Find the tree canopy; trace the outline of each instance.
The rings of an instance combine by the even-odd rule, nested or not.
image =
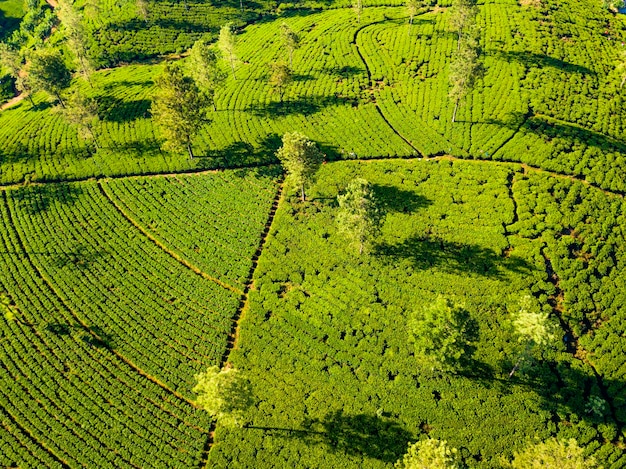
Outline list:
[[[323,160],[324,156],[315,143],[311,141],[304,135],[299,132],[288,132],[283,137],[282,141],[283,145],[277,152],[277,156],[283,166],[287,172],[287,176],[290,182],[300,189],[302,202],[306,201],[306,188],[312,181]]]
[[[397,469],[461,469],[461,460],[457,449],[449,447],[446,441],[434,439],[426,439],[409,445],[407,453],[401,459],[397,461],[394,467]]]
[[[194,81],[189,77],[184,76],[182,69],[177,65],[166,64],[161,75],[156,80],[157,90],[151,106],[151,112],[154,120],[166,140],[166,148],[179,152],[187,151],[190,158],[194,157],[192,142],[193,138],[204,124],[208,123],[207,112],[208,100],[198,89]]]
[[[588,458],[584,457],[584,451],[573,438],[566,441],[560,441],[555,438],[551,438],[543,442],[534,444],[530,444],[527,448],[520,452],[516,452],[513,459],[508,466],[512,469],[592,469],[598,467],[594,458]]]
[[[250,381],[238,370],[234,368],[225,368],[221,369],[217,366],[211,366],[206,371],[195,376],[198,384],[191,390],[199,395],[195,402],[221,423],[230,426],[241,426],[244,421],[244,412],[254,404],[254,400]]]
[[[379,207],[373,191],[372,185],[366,180],[361,178],[357,178],[348,185],[344,194],[337,196],[339,207],[337,219],[337,223],[339,227],[339,231],[359,246],[359,253],[361,254],[368,243],[379,234],[383,216],[382,212]]]
[[[293,67],[293,55],[294,51],[300,47],[300,38],[298,34],[290,28],[287,23],[283,22],[281,25],[281,35],[284,46],[288,54],[289,62],[289,68]]]
[[[61,91],[69,87],[71,80],[71,75],[65,63],[61,54],[58,50],[46,48],[34,51],[29,55],[26,67],[27,78],[29,86],[36,91],[44,91],[56,97],[60,104],[64,107],[64,102],[61,96]]]
[[[236,53],[236,39],[234,29],[232,23],[228,23],[221,27],[217,44],[225,60],[229,62],[234,79],[236,79],[235,64],[237,60]]]
[[[280,102],[282,103],[287,86],[293,81],[293,74],[288,65],[282,62],[270,64],[270,69],[271,71],[269,79],[269,84],[272,89],[273,93],[278,94]]]

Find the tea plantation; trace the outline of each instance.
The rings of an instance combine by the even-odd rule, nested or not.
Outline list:
[[[608,12],[598,0],[480,0],[476,9],[480,68],[453,121],[455,102],[449,98],[451,65],[460,46],[453,24],[454,1],[422,2],[412,24],[403,0],[364,0],[359,20],[352,2],[327,0],[214,2],[201,0],[130,2],[78,0],[73,5],[82,16],[86,51],[96,68],[88,83],[76,73],[64,97],[75,91],[96,102],[95,142],[84,136],[45,92],[16,96],[0,113],[0,467],[355,468],[390,468],[406,453],[408,444],[427,439],[446,440],[468,468],[502,468],[522,449],[550,438],[573,439],[604,469],[626,468],[626,219],[626,109],[623,89],[626,49],[626,16]],[[193,140],[195,159],[169,151],[151,113],[157,78],[168,61],[190,70],[189,48],[200,38],[214,41],[228,21],[236,33],[235,73],[223,62],[224,81],[215,91],[215,106]],[[449,370],[425,365],[411,339],[411,317],[444,297],[465,313],[464,352]],[[214,419],[197,403],[196,376],[212,365],[238,370],[249,380],[253,402],[239,427]],[[381,218],[380,231],[362,253],[341,233],[338,198],[357,177],[369,181]],[[275,153],[285,132],[300,131],[317,144],[325,158],[302,202]],[[523,300],[547,316],[552,334],[544,347],[527,349],[512,325]],[[289,60],[280,31],[285,23],[301,37],[292,63],[293,79],[280,98],[269,82],[272,64]],[[30,8],[56,7],[0,0],[0,40],[8,39]],[[72,62],[60,23],[42,43],[62,51],[65,62]]]

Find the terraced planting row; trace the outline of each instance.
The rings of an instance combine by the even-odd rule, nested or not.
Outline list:
[[[227,272],[248,273],[253,250],[257,246],[276,192],[275,175],[250,171],[188,176],[34,186],[3,191],[0,215],[5,222],[0,231],[0,291],[11,303],[15,318],[4,318],[0,325],[2,347],[0,377],[3,404],[0,431],[0,466],[91,467],[196,467],[202,459],[211,423],[208,414],[193,407],[194,375],[221,359],[241,295],[199,276],[166,253],[130,224],[105,195],[111,191],[131,213],[147,217],[158,215],[159,226],[150,226],[165,244],[227,278]],[[239,240],[223,244],[234,228],[239,231]],[[203,247],[197,253],[185,244],[192,242]],[[241,247],[241,253],[232,252],[232,247]],[[169,222],[173,228],[161,228]]]
[[[132,219],[204,272],[239,290],[243,290],[248,278],[253,256],[259,244],[262,227],[266,221],[276,190],[276,179],[279,173],[278,167],[269,170],[270,176],[261,176],[255,171],[224,172],[205,177],[169,177],[110,180],[105,185],[106,190]],[[250,189],[240,191],[242,186]]]
[[[556,182],[510,167],[473,162],[336,162],[323,167],[307,205],[288,199],[278,210],[254,280],[249,310],[242,320],[238,345],[229,359],[252,378],[258,404],[248,412],[249,426],[237,430],[219,426],[208,463],[214,467],[389,467],[406,449],[406,442],[427,438],[441,438],[460,449],[470,467],[499,467],[499,458],[509,456],[535,437],[575,438],[610,469],[626,463],[620,445],[624,437],[621,362],[588,341],[595,336],[610,337],[612,346],[623,348],[617,310],[601,310],[610,322],[598,322],[585,332],[575,328],[579,311],[572,306],[583,279],[576,276],[561,248],[549,240],[557,235],[557,215],[550,212],[555,197],[575,219],[590,226],[586,229],[572,227],[597,248],[583,247],[583,252],[612,244],[609,238],[598,241],[596,229],[622,237],[618,219],[606,226],[599,220],[605,206],[616,211],[622,200],[565,179]],[[459,373],[439,373],[418,366],[403,326],[411,312],[432,301],[440,294],[462,305],[473,320],[473,343]],[[357,175],[372,181],[386,214],[382,235],[367,255],[359,256],[337,232],[333,198]],[[507,379],[522,347],[508,324],[521,296],[531,294],[559,331],[550,345],[536,354],[534,366]],[[561,307],[553,308],[557,293],[552,272],[545,265],[549,257],[566,299]],[[571,326],[581,347],[576,354],[562,340]],[[606,400],[601,413],[589,413],[589,401],[597,398]],[[538,233],[522,230],[530,218]],[[598,380],[591,365],[601,371]],[[600,285],[589,282],[592,290]]]

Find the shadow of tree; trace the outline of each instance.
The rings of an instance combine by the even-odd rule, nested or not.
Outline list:
[[[596,72],[586,67],[568,62],[542,54],[538,54],[527,51],[505,51],[495,50],[493,51],[487,51],[487,54],[495,55],[509,62],[517,62],[528,68],[544,68],[548,67],[567,72],[585,74],[596,75]]]
[[[262,430],[270,434],[277,434],[291,438],[297,438],[309,445],[318,444],[326,445],[331,451],[354,455],[362,455],[388,463],[396,462],[400,456],[405,453],[408,442],[413,438],[412,434],[395,421],[387,418],[365,414],[345,415],[342,410],[328,413],[323,419],[309,419],[302,423],[302,429],[296,429],[254,426],[247,426],[248,429]]]
[[[95,262],[104,255],[104,252],[85,245],[79,244],[68,252],[66,252],[57,255],[52,261],[52,265],[59,269],[66,267],[74,267],[81,270],[86,270]]]
[[[59,202],[65,205],[71,205],[77,202],[83,192],[80,185],[59,183],[60,184],[49,184],[38,186],[34,186],[26,190],[7,191],[7,197],[14,200],[18,208],[23,210],[30,215],[34,215],[48,210],[53,203]]]
[[[416,270],[424,270],[435,267],[446,272],[463,273],[473,273],[489,277],[502,277],[502,268],[517,273],[529,273],[533,268],[528,262],[521,258],[513,256],[505,258],[490,249],[479,246],[417,236],[413,236],[399,244],[378,244],[374,250],[374,255],[393,263],[400,259],[408,259]]]
[[[329,106],[337,106],[350,105],[354,107],[358,106],[359,101],[355,98],[351,98],[335,96],[316,96],[312,97],[303,97],[282,102],[272,102],[265,105],[248,107],[246,111],[250,112],[254,115],[260,117],[267,117],[274,118],[297,114],[307,116],[314,114]]]
[[[121,123],[133,121],[137,119],[149,117],[149,110],[151,106],[151,101],[147,99],[143,99],[131,101],[127,101],[109,96],[102,96],[97,99],[98,103],[98,113],[100,118],[104,121]]]
[[[86,327],[79,324],[71,324],[56,322],[52,322],[45,325],[45,330],[57,336],[68,336],[74,333],[80,334],[78,338],[91,347],[112,350],[112,346],[113,336],[107,333],[101,328],[97,326]]]
[[[396,186],[376,184],[372,184],[372,188],[379,208],[384,212],[395,212],[410,213],[422,208],[424,208],[432,204],[431,200],[412,191],[400,189]]]

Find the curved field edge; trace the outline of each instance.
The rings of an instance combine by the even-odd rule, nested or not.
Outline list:
[[[622,396],[625,381],[620,358],[604,351],[603,342],[620,351],[626,346],[620,332],[622,298],[610,292],[623,281],[622,199],[593,190],[578,182],[525,171],[519,166],[489,168],[470,162],[337,162],[324,167],[307,206],[288,198],[280,205],[250,291],[250,309],[242,320],[239,347],[233,351],[231,362],[252,377],[258,400],[244,429],[218,428],[208,462],[211,467],[280,467],[388,467],[406,450],[406,442],[428,437],[445,439],[462,449],[470,467],[491,467],[536,436],[574,437],[608,467],[617,468],[625,463],[622,449],[626,409]],[[402,325],[409,313],[441,293],[463,304],[478,326],[472,359],[456,374],[434,373],[417,365]],[[358,256],[337,233],[333,220],[336,209],[331,200],[356,175],[373,181],[388,210],[383,235],[369,256]],[[530,292],[561,332],[527,372],[507,380],[520,347],[506,324],[518,298]],[[605,400],[605,410],[599,415],[586,412],[591,395]],[[604,226],[600,218],[584,222],[600,208],[613,214]],[[575,238],[575,257],[564,254]],[[582,303],[581,281],[590,300]],[[610,251],[610,265],[598,250]],[[562,217],[548,215],[559,205]],[[599,241],[598,230],[605,232],[605,241]],[[598,275],[605,278],[601,283],[591,280]],[[546,192],[536,200],[538,187]],[[574,344],[561,341],[567,334]]]

